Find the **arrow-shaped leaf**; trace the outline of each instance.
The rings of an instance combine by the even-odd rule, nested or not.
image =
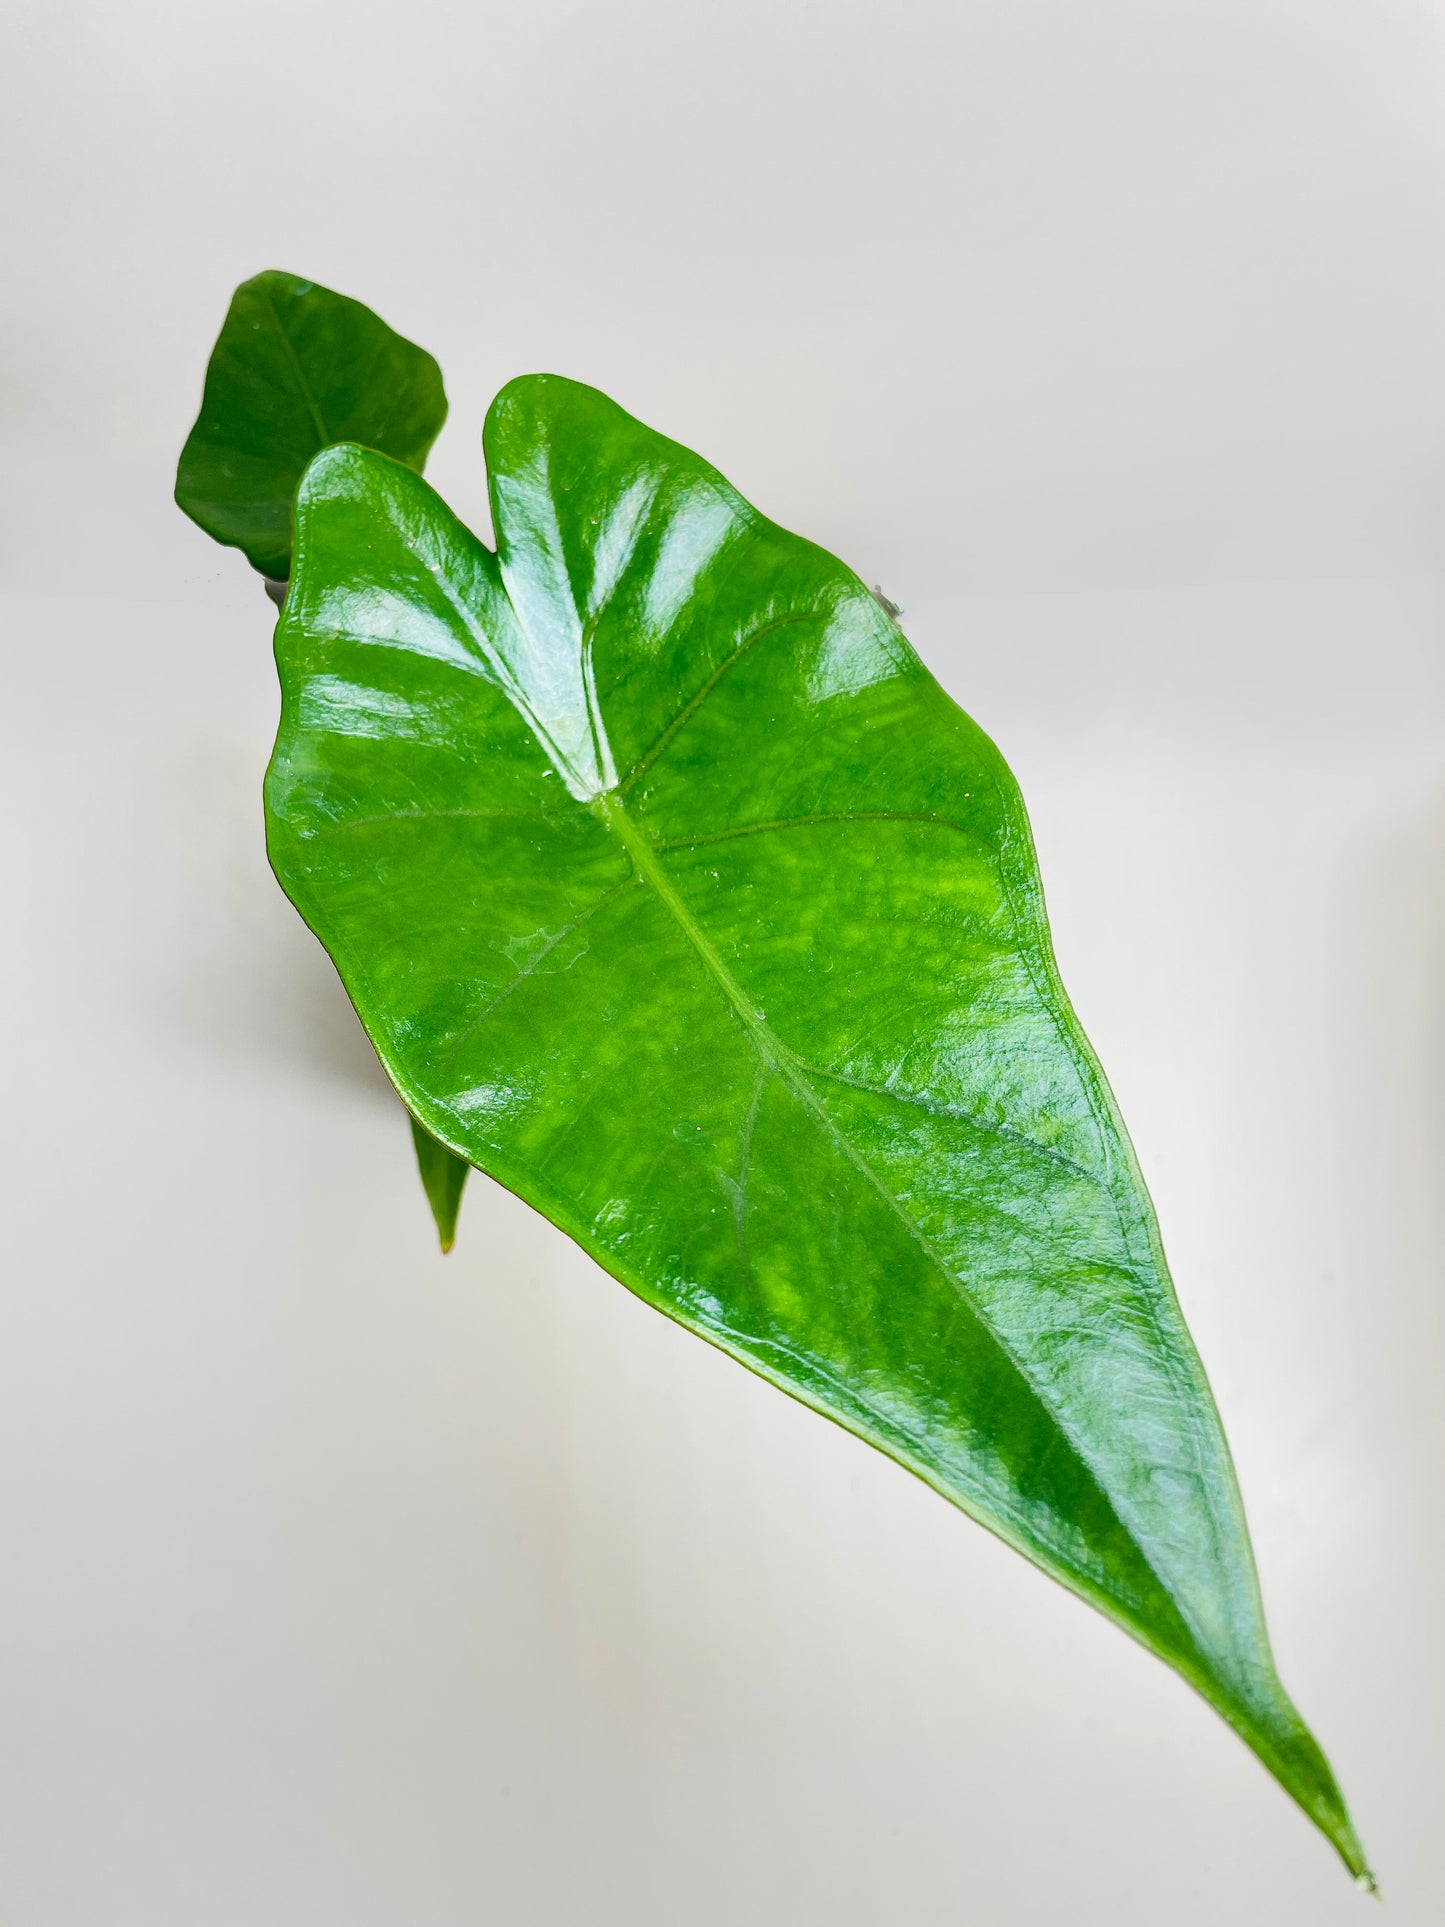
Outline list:
[[[276,640],[285,707],[267,789],[271,859],[286,890],[331,952],[390,1075],[432,1134],[538,1207],[636,1293],[917,1473],[1179,1669],[1243,1736],[1360,1874],[1364,1859],[1328,1765],[1275,1677],[1235,1478],[1212,1399],[1171,1288],[1152,1210],[1114,1103],[1057,979],[1023,805],[998,752],[930,677],[897,628],[850,570],[757,514],[712,468],[583,386],[539,376],[504,389],[487,422],[495,556],[410,471],[367,450],[335,447],[314,461],[298,494],[296,576]]]
[[[292,503],[296,486],[313,455],[332,442],[357,442],[380,450],[420,471],[448,412],[439,366],[430,354],[394,331],[364,305],[300,277],[271,269],[237,287],[207,369],[201,411],[180,456],[175,493],[178,506],[216,541],[240,548],[254,567],[271,580],[284,581],[290,570]]]

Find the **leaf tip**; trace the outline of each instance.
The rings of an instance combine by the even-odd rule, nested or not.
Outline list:
[[[437,1231],[441,1251],[444,1256],[453,1249],[462,1195],[470,1167],[431,1135],[415,1118],[410,1118],[411,1128],[421,1179]]]
[[[1362,1892],[1380,1898],[1378,1881],[1366,1858],[1362,1842],[1341,1800],[1339,1812],[1318,1821],[1335,1848],[1358,1889]]]

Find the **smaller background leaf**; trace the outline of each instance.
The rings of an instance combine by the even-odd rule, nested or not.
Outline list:
[[[298,276],[270,269],[238,286],[207,367],[201,411],[180,456],[174,497],[183,511],[217,542],[241,548],[281,606],[291,566],[291,518],[296,487],[308,463],[322,448],[345,440],[376,448],[419,472],[448,412],[440,369],[432,355],[392,329],[365,305]],[[451,1249],[468,1167],[412,1119],[418,1165],[444,1251]]]
[[[420,1175],[434,1217],[442,1252],[450,1252],[454,1243],[461,1200],[470,1166],[437,1140],[413,1116],[410,1121]]]
[[[295,275],[270,269],[238,286],[208,365],[201,410],[180,457],[174,498],[183,511],[215,540],[241,549],[255,569],[279,581],[290,574],[292,503],[297,483],[312,457],[331,442],[348,441],[370,446],[419,471],[446,417],[447,405],[439,365],[425,350],[397,333],[366,306]]]

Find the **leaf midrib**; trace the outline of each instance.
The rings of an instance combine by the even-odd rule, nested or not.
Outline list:
[[[718,684],[759,641],[800,621],[817,618],[819,610],[805,608],[763,623],[728,653],[644,753],[619,780],[586,798],[573,788],[573,797],[618,840],[640,878],[655,891],[748,1035],[760,1061],[789,1089],[838,1156],[857,1173],[949,1286],[1002,1361],[1047,1416],[1059,1438],[1169,1604],[1186,1650],[1203,1657],[1181,1604],[1133,1529],[1128,1525],[1083,1442],[928,1234],[837,1124],[808,1080],[809,1066],[774,1033],[761,1010],[752,1003],[678,893],[659,860],[660,848],[626,808],[626,795],[703,706]],[[561,768],[567,768],[552,737],[462,596],[458,595],[442,569],[430,572],[501,690]],[[968,826],[926,813],[903,812],[904,817],[976,836]],[[588,721],[595,735],[603,725],[588,691]],[[781,820],[757,828],[784,828]]]
[[[332,439],[295,347],[286,331],[272,297],[268,290],[261,298],[271,319],[289,362],[299,390],[306,404],[318,437],[318,449],[331,445]]]
[[[926,1232],[837,1125],[808,1083],[797,1057],[770,1028],[763,1013],[752,1003],[679,895],[658,860],[654,844],[627,809],[616,789],[597,797],[591,808],[618,840],[640,874],[668,910],[749,1035],[760,1057],[792,1092],[815,1121],[827,1140],[867,1183],[960,1298],[967,1310],[1050,1418],[1055,1429],[1168,1599],[1191,1646],[1195,1640],[1176,1597],[1134,1532],[1121,1517],[1106,1484],[1087,1451],[1000,1330],[973,1297]]]

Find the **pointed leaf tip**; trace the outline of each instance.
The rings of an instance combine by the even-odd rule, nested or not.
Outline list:
[[[412,1116],[410,1123],[420,1177],[433,1215],[442,1255],[450,1253],[455,1244],[457,1221],[470,1166],[434,1137]]]

